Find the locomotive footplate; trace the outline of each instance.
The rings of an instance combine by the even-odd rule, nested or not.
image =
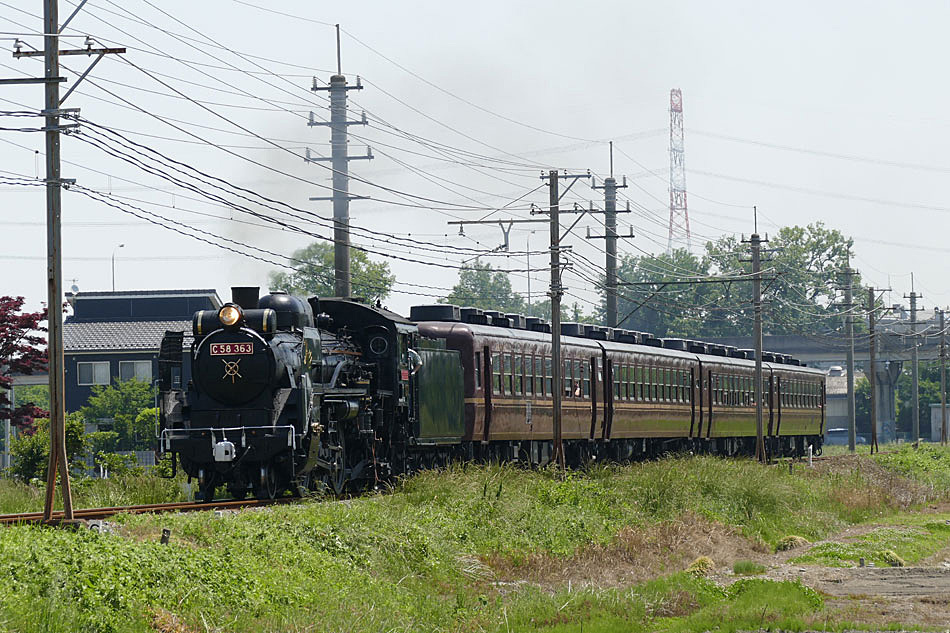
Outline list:
[[[161,436],[161,444],[163,452],[173,452],[194,463],[207,462],[210,455],[220,467],[227,467],[243,462],[257,462],[269,460],[283,453],[290,453],[296,448],[298,439],[292,424],[282,426],[264,426],[213,428],[163,429]]]

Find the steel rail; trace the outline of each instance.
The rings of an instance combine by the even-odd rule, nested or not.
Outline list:
[[[114,507],[75,509],[73,513],[75,520],[95,520],[107,518],[121,513],[132,514],[139,514],[173,512],[190,512],[212,510],[235,510],[281,504],[299,501],[297,497],[282,497],[277,499],[267,500],[252,499],[248,500],[226,500],[207,502],[181,502]],[[0,515],[0,524],[4,525],[29,524],[38,524],[43,523],[43,512],[26,512]],[[62,510],[53,512],[49,523],[62,523],[64,519],[64,514]]]

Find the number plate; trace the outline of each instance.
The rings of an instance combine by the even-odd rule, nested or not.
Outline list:
[[[253,343],[212,343],[210,346],[210,352],[212,356],[221,355],[248,355],[254,353],[254,347]]]

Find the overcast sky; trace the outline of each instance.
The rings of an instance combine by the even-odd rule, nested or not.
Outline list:
[[[364,90],[350,92],[353,119],[365,109],[371,125],[350,127],[353,154],[371,144],[375,160],[352,162],[351,192],[371,197],[351,203],[355,242],[389,261],[400,283],[387,303],[398,312],[448,293],[464,260],[503,241],[498,226],[468,227],[462,237],[448,220],[528,216],[529,203],[547,204],[540,169],[590,170],[602,178],[609,170],[607,140],[615,140],[614,172],[630,179],[620,204],[629,199],[635,212],[621,216],[621,231],[637,235],[620,243],[621,254],[660,252],[667,248],[670,88],[683,89],[687,183],[693,250],[722,234],[751,233],[753,204],[759,208],[760,232],[819,221],[855,238],[855,265],[875,286],[891,285],[895,302],[910,289],[910,272],[926,306],[950,303],[945,277],[947,194],[950,95],[941,68],[950,55],[945,30],[950,11],[947,3],[803,2],[798,4],[710,2],[321,2],[90,0],[70,24],[62,47],[80,47],[87,33],[106,45],[127,46],[129,63],[106,57],[66,103],[94,124],[121,131],[135,155],[150,155],[131,140],[199,170],[315,215],[306,226],[260,204],[249,208],[325,236],[331,204],[307,199],[328,194],[329,170],[302,160],[306,147],[326,156],[330,130],[306,125],[309,110],[327,118],[326,92],[311,92],[311,76],[325,83],[336,67],[334,23],[341,23],[344,75],[363,78]],[[110,133],[87,123],[63,142],[63,176],[139,209],[136,213],[206,240],[198,241],[70,191],[63,194],[64,283],[86,291],[111,289],[114,252],[116,289],[216,288],[224,299],[231,285],[265,284],[275,265],[215,247],[224,245],[277,263],[314,239],[212,202],[107,154],[89,143]],[[41,188],[4,185],[1,293],[26,296],[32,307],[45,300],[45,201]],[[43,137],[37,133],[0,131],[0,170],[31,178],[42,175]],[[41,0],[0,1],[3,48],[12,52],[14,33],[41,49]],[[584,218],[568,240],[580,275],[603,263],[603,241],[583,239],[604,232],[598,218]],[[42,86],[0,87],[0,110],[40,109]],[[590,282],[570,272],[567,301],[590,311],[599,298]],[[512,251],[540,250],[548,241],[544,226],[512,231]],[[40,60],[0,60],[0,76],[40,75]],[[565,199],[567,206],[603,197],[580,181]],[[483,259],[503,269],[529,269],[525,255]],[[548,282],[546,271],[531,273],[531,293],[536,299]],[[512,272],[514,288],[527,292],[527,273]],[[4,117],[2,127],[32,126],[34,120]],[[86,69],[87,57],[63,59],[74,72]],[[546,257],[535,251],[530,268],[543,269]],[[71,0],[61,1],[62,20],[73,10]]]

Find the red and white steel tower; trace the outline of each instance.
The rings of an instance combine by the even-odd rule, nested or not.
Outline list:
[[[683,110],[682,91],[677,88],[670,91],[670,213],[668,247],[667,252],[671,253],[675,242],[684,242],[687,249],[691,248],[689,221],[687,205],[684,141]]]

